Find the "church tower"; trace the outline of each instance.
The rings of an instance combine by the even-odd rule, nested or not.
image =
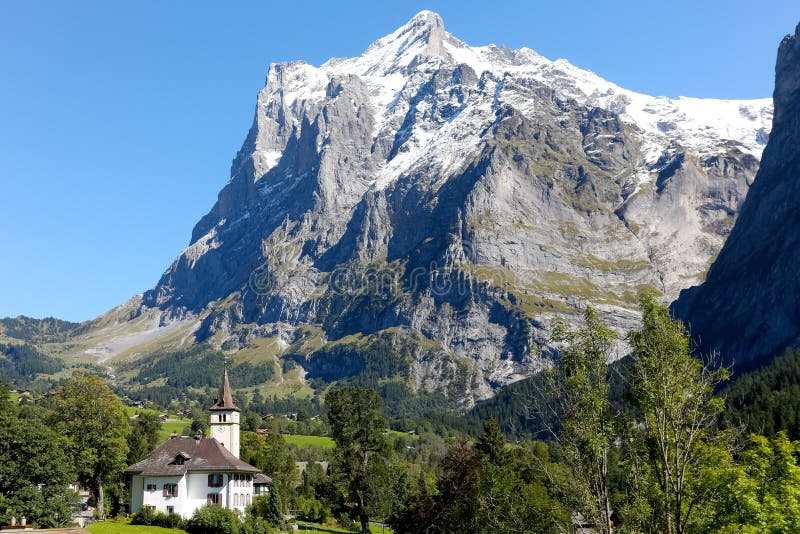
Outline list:
[[[225,369],[222,387],[221,387],[218,398],[210,409],[211,413],[210,428],[211,437],[218,441],[237,458],[239,458],[240,450],[240,410],[232,396],[227,373]]]

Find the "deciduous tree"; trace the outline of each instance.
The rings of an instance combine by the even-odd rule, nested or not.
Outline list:
[[[68,486],[77,479],[72,461],[64,451],[67,440],[38,420],[21,420],[16,417],[15,410],[0,411],[0,523],[6,524],[12,515],[18,518],[25,516],[30,523],[43,528],[65,526],[71,523],[71,505],[77,502],[77,496]],[[0,390],[0,404],[10,408],[10,403],[3,402],[7,396],[7,389],[4,395]]]
[[[96,510],[101,517],[105,515],[104,484],[117,484],[121,482],[122,473],[125,468],[128,449],[127,438],[130,431],[123,404],[103,380],[98,376],[82,373],[77,373],[57,388],[54,400],[54,409],[50,419],[51,424],[59,433],[67,438],[69,445],[68,449],[74,459],[80,482],[92,490],[96,500]]]
[[[669,534],[681,534],[687,531],[701,495],[693,490],[701,480],[704,469],[715,461],[717,455],[716,446],[725,450],[730,446],[730,433],[718,430],[718,418],[723,406],[723,400],[713,396],[714,386],[727,377],[727,369],[714,369],[691,356],[689,341],[684,325],[670,317],[668,309],[650,296],[642,296],[640,303],[642,314],[642,328],[629,333],[627,338],[633,349],[629,379],[631,398],[639,412],[644,431],[643,437],[649,445],[649,458],[642,460],[651,462],[657,483],[658,495],[654,496],[652,507],[659,518],[661,532]]]
[[[561,445],[564,456],[571,469],[570,486],[571,506],[578,509],[602,532],[610,532],[612,528],[612,512],[609,485],[609,456],[621,429],[619,419],[613,411],[609,399],[608,365],[616,337],[615,333],[600,322],[595,310],[589,306],[584,313],[584,326],[571,330],[562,325],[555,327],[552,340],[559,345],[559,361],[555,367],[547,372],[550,398],[540,400],[538,409],[544,419],[558,422],[551,427],[552,435]]]

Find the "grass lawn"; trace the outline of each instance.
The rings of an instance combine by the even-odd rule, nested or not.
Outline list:
[[[323,448],[332,449],[335,447],[335,443],[331,438],[323,436],[297,435],[283,435],[284,440],[288,443],[297,445],[299,447],[314,446],[318,446]]]
[[[313,532],[335,534],[352,534],[352,531],[340,528],[310,523],[300,522],[297,523],[300,532]],[[381,528],[374,525],[370,525],[370,531],[374,534],[393,534],[393,531],[388,528],[381,529]]]
[[[185,534],[185,531],[177,529],[171,529],[160,527],[140,525],[131,525],[127,523],[110,520],[100,522],[89,525],[86,529],[93,534],[147,534],[151,533],[156,534]]]
[[[159,443],[167,440],[173,432],[181,436],[184,427],[191,425],[192,419],[186,417],[182,420],[177,419],[173,413],[167,421],[162,423],[161,429],[159,433]],[[159,415],[165,412],[143,408],[138,408],[127,406],[126,410],[128,417],[131,417],[138,413],[149,413]]]
[[[169,419],[163,423],[159,435],[159,442],[167,440],[173,431],[180,436],[184,428],[191,425],[191,419],[186,418],[183,420],[175,420]]]

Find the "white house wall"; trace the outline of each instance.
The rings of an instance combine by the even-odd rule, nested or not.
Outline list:
[[[208,487],[208,480],[209,472],[191,472],[182,477],[151,477],[133,476],[131,488],[131,512],[139,512],[143,506],[152,506],[155,510],[167,513],[167,506],[172,506],[175,513],[185,518],[190,518],[196,510],[207,505],[208,493],[220,493],[220,506],[244,512],[248,502],[252,502],[253,488],[252,473],[249,481],[236,481],[233,474],[224,474],[222,487]],[[163,497],[163,485],[173,483],[178,484],[178,497]],[[147,484],[155,484],[157,488],[153,491],[146,491]],[[238,506],[234,504],[237,493],[240,497]]]
[[[182,476],[170,476],[168,477],[143,477],[142,492],[143,497],[142,502],[142,507],[147,506],[152,506],[158,511],[167,512],[167,506],[172,506],[175,513],[189,518],[195,510],[191,510],[186,516],[188,509],[185,504],[187,491],[186,477]],[[163,497],[163,488],[164,484],[178,484],[178,497]],[[156,489],[150,492],[146,489],[148,484],[156,484]]]

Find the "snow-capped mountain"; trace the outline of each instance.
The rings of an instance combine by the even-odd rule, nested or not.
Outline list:
[[[628,91],[564,60],[551,61],[529,49],[467,45],[445,31],[441,17],[426,10],[355,58],[333,59],[318,67],[302,62],[272,64],[258,97],[254,122],[215,206],[194,228],[191,242],[142,300],[141,314],[161,313],[162,322],[193,318],[201,322],[194,336],[235,352],[259,338],[274,338],[282,349],[277,357],[298,360],[310,377],[337,378],[368,369],[374,344],[388,341],[397,351],[398,364],[391,370],[414,388],[435,389],[469,402],[539,369],[548,353],[547,337],[552,320],[573,314],[588,301],[602,308],[620,329],[632,324],[637,290],[650,286],[670,297],[701,279],[728,235],[757,168],[773,120],[771,100],[734,101],[654,97]]]

